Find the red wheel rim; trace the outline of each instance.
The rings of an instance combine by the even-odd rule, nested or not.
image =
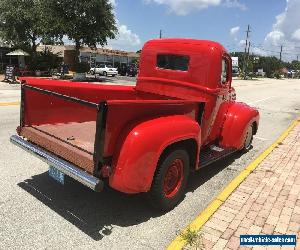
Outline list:
[[[175,159],[169,166],[166,172],[163,183],[163,190],[164,194],[167,198],[171,198],[176,195],[182,184],[183,178],[183,161],[179,159]]]

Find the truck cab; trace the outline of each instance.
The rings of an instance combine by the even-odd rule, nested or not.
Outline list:
[[[51,176],[62,183],[61,176],[67,175],[96,191],[101,191],[105,183],[118,191],[131,194],[144,193],[153,206],[164,211],[172,209],[183,197],[189,174],[204,167],[237,151],[246,151],[250,149],[253,136],[257,131],[259,122],[259,114],[257,110],[243,103],[236,102],[234,89],[231,85],[232,81],[232,65],[231,58],[222,45],[213,41],[186,39],[160,39],[147,42],[142,50],[136,86],[126,86],[100,85],[36,78],[22,78],[22,100],[20,125],[17,130],[18,134],[11,137],[13,143],[41,158],[51,166]]]

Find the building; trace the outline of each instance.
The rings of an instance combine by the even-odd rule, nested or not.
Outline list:
[[[86,62],[92,67],[96,65],[103,64],[109,64],[114,67],[118,67],[122,64],[129,64],[138,59],[140,55],[138,53],[107,49],[102,48],[92,49],[88,47],[82,47],[80,50],[80,54],[79,58],[80,62]],[[60,56],[65,64],[69,65],[70,69],[74,69],[75,57],[75,46],[71,45],[45,45],[41,46],[38,46],[37,51],[42,51],[46,49],[59,56]]]
[[[238,59],[240,58],[236,57],[231,57],[232,61],[232,70],[233,76],[237,76],[239,72],[239,63]]]

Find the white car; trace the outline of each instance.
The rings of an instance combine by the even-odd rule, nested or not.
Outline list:
[[[101,64],[101,65],[94,67],[90,69],[90,74],[94,75],[95,74],[100,74],[106,76],[115,76],[119,73],[118,72],[117,68],[114,68],[110,65]]]

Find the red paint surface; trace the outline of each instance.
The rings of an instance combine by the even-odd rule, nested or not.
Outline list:
[[[120,191],[130,193],[145,192],[149,190],[151,186],[153,176],[161,153],[170,145],[176,142],[188,139],[191,139],[200,144],[201,139],[201,130],[199,124],[193,119],[185,115],[175,115],[151,119],[134,125],[130,125],[124,132],[120,139],[119,150],[115,155],[113,163],[113,173],[110,179],[110,185]]]
[[[107,100],[108,106],[104,151],[104,157],[112,157],[112,174],[109,179],[110,186],[122,192],[131,193],[147,192],[150,188],[159,157],[165,148],[174,143],[184,140],[193,140],[197,146],[195,159],[199,158],[200,148],[206,145],[219,142],[221,146],[240,149],[243,143],[247,126],[254,122],[258,123],[259,116],[258,111],[242,103],[235,103],[232,99],[231,70],[228,70],[228,78],[225,84],[220,84],[221,72],[221,62],[223,58],[227,59],[231,68],[231,60],[225,49],[219,44],[214,42],[185,39],[161,39],[147,42],[142,51],[138,78],[136,87],[91,84],[87,83],[76,83],[68,81],[33,78],[22,78],[27,84],[96,103]],[[42,94],[26,90],[25,103],[25,125],[36,125],[91,121],[95,121],[97,113],[95,109]],[[190,66],[187,72],[160,69],[156,67],[156,59],[158,54],[171,54],[189,56],[190,60]],[[201,128],[197,120],[200,102],[205,102],[205,107]],[[198,168],[198,160],[196,161],[194,168]]]
[[[175,159],[168,167],[163,183],[163,188],[164,194],[167,198],[171,198],[175,196],[180,188],[182,184],[184,176],[183,174],[184,168],[184,164],[182,160],[180,159]]]

